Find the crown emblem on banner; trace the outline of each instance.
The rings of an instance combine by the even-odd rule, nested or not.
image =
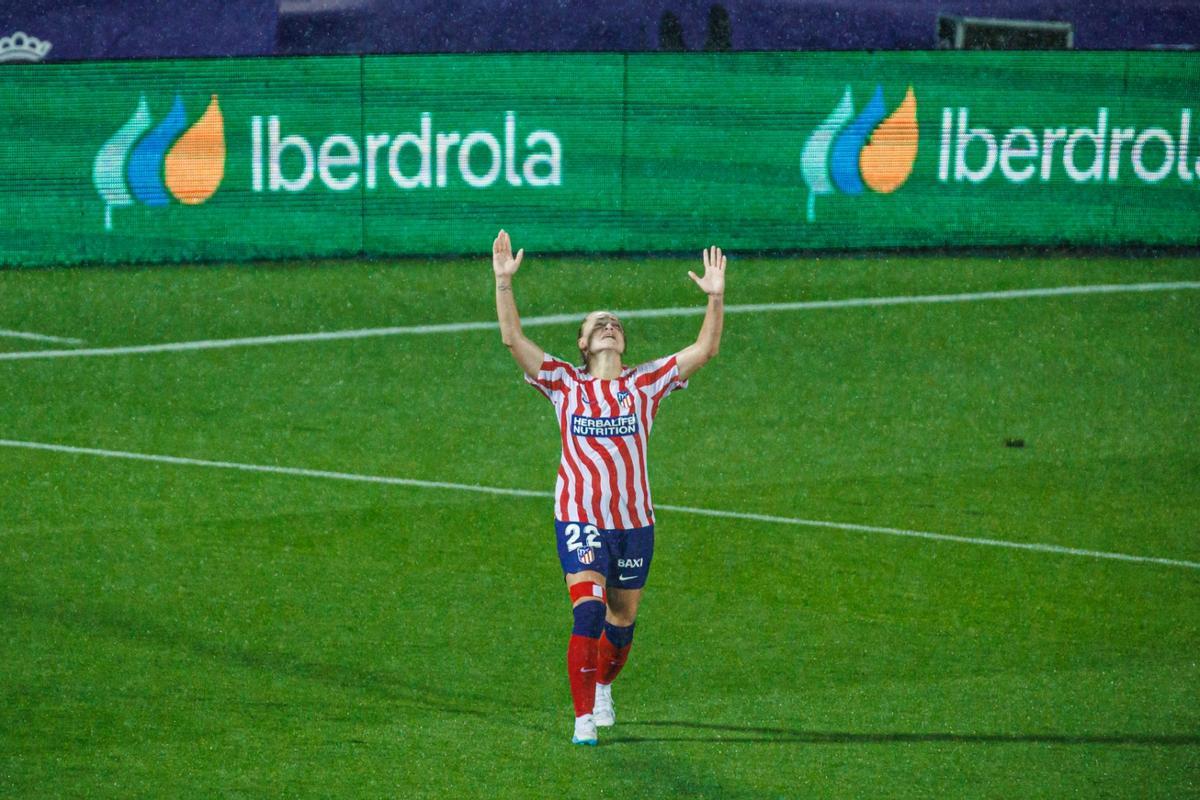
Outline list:
[[[52,47],[51,42],[38,39],[18,30],[10,36],[0,37],[0,62],[17,61],[24,61],[35,62],[43,60]]]

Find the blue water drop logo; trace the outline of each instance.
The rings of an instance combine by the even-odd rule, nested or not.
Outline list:
[[[187,126],[184,106],[181,98],[177,94],[173,106],[165,118],[135,146],[129,160],[127,171],[130,189],[137,200],[148,206],[159,207],[168,205],[169,199],[163,180],[163,163],[166,152]]]
[[[877,86],[874,94],[863,110],[844,130],[833,143],[830,169],[833,182],[842,193],[849,195],[860,195],[864,190],[859,168],[859,155],[871,133],[886,115],[882,87]]]

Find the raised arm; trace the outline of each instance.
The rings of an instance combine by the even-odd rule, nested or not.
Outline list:
[[[493,243],[493,266],[496,283],[496,299],[497,313],[502,339],[526,375],[534,379],[539,372],[545,352],[523,334],[512,288],[514,277],[523,259],[523,248],[513,257],[510,236],[502,229]]]
[[[712,247],[702,252],[705,272],[702,278],[691,271],[687,274],[708,296],[707,310],[696,342],[677,353],[677,363],[681,380],[686,380],[710,359],[718,354],[723,327],[724,306],[723,302],[725,279],[726,258],[719,247]]]

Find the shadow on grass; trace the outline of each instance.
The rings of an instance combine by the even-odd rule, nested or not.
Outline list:
[[[623,736],[603,737],[600,745],[609,745],[656,742],[692,742],[784,744],[880,744],[905,743],[1023,744],[1200,746],[1200,734],[1120,734],[1003,733],[897,732],[864,732],[860,733],[698,723],[687,721],[662,720],[622,722],[619,727],[663,727],[708,732],[713,735],[665,736]]]
[[[133,610],[97,605],[73,604],[67,609],[16,601],[0,596],[0,610],[6,618],[19,615],[111,636],[134,646],[163,648],[199,661],[214,663],[223,668],[236,668],[264,674],[270,679],[281,676],[322,685],[332,689],[368,693],[381,700],[437,713],[478,717],[492,716],[501,708],[495,699],[484,694],[453,689],[427,681],[416,680],[419,676],[410,672],[402,676],[394,670],[365,668],[347,660],[318,661],[276,646],[216,636],[201,635],[184,624],[172,625]],[[224,702],[240,705],[291,707],[295,702],[262,703],[226,692],[215,691],[211,697],[177,692],[179,698],[196,702]],[[334,650],[331,655],[354,656]]]

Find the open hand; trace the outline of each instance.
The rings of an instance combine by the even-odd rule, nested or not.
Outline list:
[[[692,270],[688,272],[689,277],[707,294],[711,296],[723,296],[725,281],[726,258],[719,247],[713,246],[703,251],[703,261],[705,269],[704,276],[699,278]]]
[[[514,259],[509,235],[502,228],[493,244],[493,267],[496,278],[510,278],[517,272],[523,258],[523,249],[519,250]]]

